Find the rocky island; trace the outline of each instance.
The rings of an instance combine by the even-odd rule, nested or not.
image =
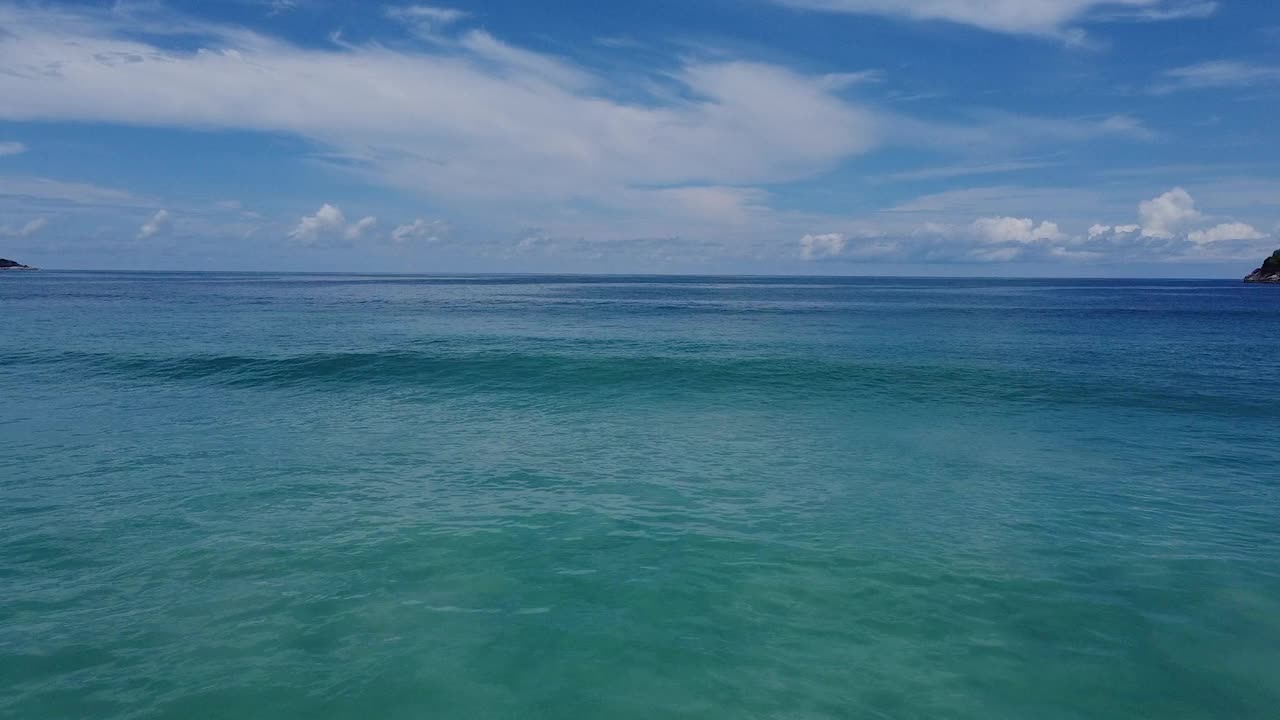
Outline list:
[[[0,258],[0,270],[34,270],[35,268],[4,258]]]
[[[1244,278],[1244,282],[1249,283],[1275,283],[1280,284],[1280,250],[1276,250],[1270,257],[1266,258],[1261,266]]]

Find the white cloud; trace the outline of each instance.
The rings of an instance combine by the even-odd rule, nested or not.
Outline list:
[[[1237,240],[1260,240],[1266,236],[1247,223],[1233,222],[1220,224],[1208,229],[1191,232],[1187,237],[1193,242],[1199,244]]]
[[[170,215],[167,210],[161,209],[154,214],[148,221],[141,226],[137,235],[138,240],[146,240],[155,237],[168,228],[170,221]]]
[[[43,217],[39,217],[29,221],[19,228],[12,228],[8,226],[0,226],[0,237],[27,238],[39,233],[47,224],[47,218]]]
[[[314,215],[302,217],[297,225],[289,234],[290,239],[305,244],[315,244],[323,240],[330,240],[339,238],[349,241],[361,240],[368,236],[376,228],[377,220],[374,216],[367,216],[354,223],[348,221],[341,209],[325,202]]]
[[[491,223],[512,246],[511,228],[538,225],[560,244],[646,239],[665,251],[682,243],[722,241],[735,252],[777,252],[795,260],[797,237],[810,239],[799,251],[809,259],[870,257],[992,258],[1017,254],[1022,259],[1084,252],[1062,227],[1084,234],[1079,219],[1131,213],[1131,200],[1119,206],[1110,188],[983,188],[945,193],[894,208],[902,216],[916,211],[947,225],[945,231],[920,224],[920,218],[897,217],[875,232],[851,228],[857,221],[772,209],[773,196],[756,186],[816,177],[854,156],[892,142],[942,154],[995,158],[991,164],[966,163],[918,173],[920,178],[1007,172],[1039,164],[998,160],[1033,154],[1023,146],[1141,140],[1155,135],[1133,116],[1100,114],[1064,119],[972,112],[961,126],[916,120],[874,109],[840,89],[879,78],[874,71],[841,76],[810,74],[776,64],[728,59],[732,55],[687,55],[660,67],[606,75],[564,58],[516,47],[486,33],[457,26],[465,18],[428,6],[416,15],[448,31],[449,39],[423,44],[304,46],[225,26],[203,25],[175,40],[163,25],[133,29],[124,14],[43,10],[46,5],[0,6],[0,68],[0,97],[22,97],[23,103],[0,103],[0,121],[74,120],[165,127],[223,128],[284,133],[310,140],[332,168],[427,195],[473,225]],[[357,240],[378,234],[393,243],[441,237],[435,222],[388,223],[381,234],[373,216],[350,221],[332,204],[300,220],[288,235],[298,242]],[[1131,13],[1174,8],[1170,3],[1125,3]],[[185,234],[201,209],[176,208]],[[1056,33],[1102,6],[1083,2],[1091,8],[1054,25]],[[123,193],[124,201],[157,209],[160,204]],[[25,187],[48,193],[59,187],[24,180]],[[0,176],[0,194],[14,181]]]
[[[1147,261],[1208,260],[1232,260],[1247,259],[1267,248],[1268,237],[1250,224],[1233,221],[1193,230],[1196,225],[1208,224],[1206,216],[1197,209],[1194,198],[1184,188],[1175,188],[1157,197],[1139,204],[1140,224],[1110,226],[1099,224],[1090,228],[1087,239],[1083,238],[1075,244],[1081,251],[1096,252],[1113,259],[1133,258]]]
[[[885,71],[875,69],[852,72],[830,73],[824,75],[820,78],[822,86],[829,89],[840,90],[859,85],[879,83],[885,80]]]
[[[990,214],[994,207],[1002,213],[1017,214],[1037,214],[1049,208],[1056,212],[1082,211],[1106,202],[1107,196],[1089,187],[1060,188],[1056,187],[1033,187],[1014,185],[998,185],[964,188],[925,195],[904,202],[889,209],[891,213],[942,215],[953,219],[966,218]]]
[[[1082,34],[1071,25],[1088,20],[1137,20],[1154,21],[1207,16],[1216,9],[1216,3],[1203,0],[1193,2],[1162,0],[774,0],[782,4],[807,9],[833,12],[882,15],[913,20],[953,22],[1001,33],[1055,36],[1070,40],[1079,39]]]
[[[834,257],[841,255],[845,250],[848,240],[844,234],[838,233],[812,234],[803,236],[800,241],[802,258],[808,260]]]
[[[773,63],[687,60],[659,76],[672,92],[653,93],[654,76],[637,76],[619,86],[563,59],[518,48],[480,31],[467,31],[449,45],[415,53],[378,46],[307,49],[241,30],[202,26],[204,49],[189,53],[142,41],[115,18],[0,8],[0,22],[14,31],[0,38],[0,65],[32,71],[0,74],[0,96],[24,97],[24,103],[0,104],[0,120],[79,120],[162,126],[230,128],[295,133],[321,145],[339,170],[450,201],[460,212],[492,216],[495,201],[510,216],[524,221],[542,211],[557,212],[571,201],[606,210],[671,202],[709,221],[749,224],[764,207],[755,185],[809,178],[888,140],[950,152],[974,148],[1146,137],[1151,133],[1128,116],[1059,120],[998,113],[979,116],[968,126],[950,128],[879,112],[841,97],[838,86],[876,76],[864,73],[841,77],[802,74]],[[417,15],[443,19],[436,7]]]
[[[1182,90],[1248,87],[1266,83],[1280,82],[1280,66],[1272,65],[1260,65],[1241,61],[1215,60],[1168,70],[1163,75],[1163,80],[1151,88],[1152,92],[1159,94],[1166,94]]]
[[[362,239],[371,233],[376,227],[377,221],[375,217],[367,216],[354,223],[349,224],[345,230],[344,235],[345,239],[354,241]]]
[[[287,13],[295,10],[299,6],[300,0],[264,0],[269,9],[268,16],[275,16]]]
[[[988,248],[978,248],[971,251],[970,255],[972,258],[981,262],[1009,262],[1019,258],[1023,253],[1024,249],[1016,246],[1006,246],[1008,247]]]
[[[991,189],[977,188],[962,197],[925,199],[920,212],[881,213],[868,219],[839,221],[830,217],[821,222],[835,232],[805,235],[800,240],[800,255],[808,261],[875,261],[909,263],[1092,263],[1225,262],[1254,261],[1259,254],[1270,253],[1273,240],[1253,225],[1233,220],[1214,225],[1196,207],[1196,202],[1186,190],[1178,187],[1137,205],[1144,224],[1061,223],[1011,215],[992,215],[969,219],[974,207],[1019,201],[1016,188]],[[1054,189],[1046,188],[1033,199],[1044,205],[1054,205]],[[1095,204],[1086,202],[1068,213],[1077,218],[1094,209]],[[1073,203],[1057,203],[1062,207],[1073,207]],[[931,212],[941,207],[943,215]]]
[[[428,221],[418,217],[410,223],[400,225],[393,229],[390,235],[391,240],[398,245],[416,241],[431,243],[439,241],[447,231],[447,226],[439,221]]]
[[[989,217],[958,225],[927,222],[907,225],[888,225],[862,224],[845,232],[803,236],[800,242],[802,258],[808,260],[931,262],[1008,262],[1021,259],[1043,259],[1061,255],[1054,252],[1070,239],[1052,222],[1036,222],[1027,218]]]
[[[1001,111],[972,111],[973,121],[967,124],[943,124],[918,120],[910,117],[884,115],[883,120],[885,137],[890,141],[919,148],[931,148],[945,152],[953,152],[961,148],[1013,151],[1032,145],[1091,142],[1102,140],[1151,141],[1160,137],[1139,119],[1129,115],[1093,116],[1065,118],[1048,118]]]
[[[290,238],[307,243],[316,241],[322,234],[343,231],[347,224],[345,217],[339,208],[326,203],[313,216],[305,216],[301,218],[299,223],[290,234]]]
[[[47,218],[41,217],[32,220],[25,224],[19,231],[19,236],[24,237],[28,237],[37,233],[47,225]]]
[[[1158,21],[1207,18],[1215,14],[1219,6],[1217,0],[1185,0],[1182,4],[1169,4],[1163,7],[1152,7],[1135,11],[1130,16],[1135,19],[1149,21]]]
[[[23,143],[14,141],[5,141],[0,143],[0,157],[11,156],[21,154],[27,151],[27,147]]]
[[[1038,226],[1031,218],[993,217],[991,218],[980,218],[973,223],[972,228],[979,241],[987,244],[1020,243],[1024,244],[1062,239],[1064,235],[1056,224],[1051,222],[1041,222]]]
[[[768,192],[759,189],[716,186],[696,186],[662,189],[653,193],[653,212],[668,212],[675,211],[694,219],[705,220],[733,225],[750,222],[767,210],[764,204],[769,196]],[[633,202],[646,203],[650,198],[633,198]]]
[[[1011,161],[998,163],[936,167],[897,172],[886,176],[888,180],[899,181],[909,181],[948,178],[976,175],[1011,173],[1029,169],[1037,169],[1052,166],[1053,163],[1038,161]]]
[[[391,7],[386,10],[387,15],[393,18],[405,20],[426,20],[436,23],[444,24],[453,23],[467,17],[468,13],[457,9],[419,4],[399,7]]]
[[[1155,139],[1155,134],[1144,125],[1141,120],[1130,115],[1121,114],[1108,117],[1101,121],[1098,126],[1099,134],[1130,135],[1147,139]]]
[[[66,182],[47,178],[14,176],[0,176],[0,197],[7,196],[47,202],[108,206],[154,206],[154,201],[146,198],[140,198],[126,191],[84,183]]]
[[[1139,206],[1139,219],[1144,236],[1160,238],[1172,238],[1178,230],[1199,219],[1201,215],[1195,207],[1195,202],[1188,192],[1181,187],[1177,187],[1153,199],[1141,202]]]
[[[433,40],[438,39],[438,33],[445,28],[458,22],[467,17],[468,13],[452,8],[424,5],[408,5],[410,6],[390,7],[386,9],[386,15],[405,24],[416,34],[423,38]]]
[[[1075,262],[1100,260],[1106,257],[1105,253],[1095,251],[1083,250],[1075,250],[1064,247],[1058,247],[1056,246],[1049,249],[1048,254],[1051,258]]]
[[[307,49],[245,31],[214,28],[205,48],[194,52],[171,50],[131,37],[109,17],[86,17],[11,8],[0,9],[0,23],[11,31],[0,37],[0,65],[14,70],[0,75],[0,97],[23,97],[23,103],[0,103],[0,119],[96,121],[140,125],[243,129],[295,133],[329,148],[341,167],[432,196],[467,200],[517,199],[523,203],[605,198],[629,188],[680,185],[739,185],[804,178],[877,145],[879,134],[875,114],[835,94],[821,76],[803,75],[777,65],[741,61],[687,62],[663,77],[681,90],[656,102],[609,99],[626,94],[585,69],[560,59],[513,47],[482,31],[467,31],[453,45],[439,51],[405,52],[378,46]],[[652,84],[647,76],[636,83],[641,93]]]

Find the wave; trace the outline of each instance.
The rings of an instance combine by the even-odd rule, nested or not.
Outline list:
[[[1043,405],[1072,404],[1253,416],[1276,416],[1275,406],[1231,384],[1171,389],[1169,384],[1134,375],[1100,375],[1095,368],[1081,373],[956,365],[886,363],[817,356],[748,357],[707,355],[662,356],[600,353],[487,351],[463,353],[398,349],[382,351],[324,352],[268,357],[231,354],[152,356],[83,352],[13,352],[0,354],[0,367],[24,366],[54,373],[65,381],[70,371],[117,380],[152,383],[204,383],[230,387],[316,389],[338,386],[390,386],[430,388],[438,391],[584,394],[618,392],[636,392],[674,395],[716,393],[763,396],[783,400],[838,396],[860,399],[983,405],[995,402]]]

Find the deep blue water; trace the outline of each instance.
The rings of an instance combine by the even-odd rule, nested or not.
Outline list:
[[[958,719],[1275,718],[1280,707],[1280,289],[1227,282],[627,277],[447,277],[9,272],[0,283],[0,718],[954,718]]]

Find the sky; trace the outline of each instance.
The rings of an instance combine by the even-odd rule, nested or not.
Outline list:
[[[1280,244],[1280,4],[1267,0],[651,0],[644,2],[473,0],[436,4],[296,0],[0,2],[0,255],[43,267],[84,269],[1012,276],[1241,277]]]

